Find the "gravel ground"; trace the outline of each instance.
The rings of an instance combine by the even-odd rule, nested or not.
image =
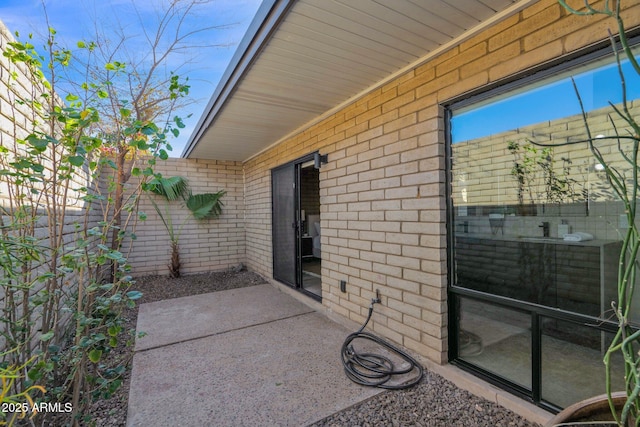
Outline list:
[[[423,426],[433,427],[446,426],[504,426],[532,427],[537,425],[523,419],[512,412],[458,388],[454,384],[431,372],[425,371],[425,375],[420,384],[408,390],[396,391],[386,391],[366,401],[335,414],[313,425],[315,427],[342,426]],[[144,303],[179,297],[249,286],[265,283],[263,278],[252,272],[235,270],[191,275],[175,279],[164,276],[150,276],[137,279],[135,289],[143,293],[140,303]],[[92,417],[97,427],[124,427],[126,422],[128,394],[130,378],[128,372],[122,386],[111,399],[97,402],[93,408]],[[119,346],[111,357],[122,357],[130,365],[133,354],[133,346]],[[135,327],[138,311],[137,306],[123,314],[130,329]]]
[[[342,411],[312,425],[314,427],[346,426],[373,427],[389,426],[460,427],[482,426],[501,427],[533,427],[539,425],[530,422],[502,407],[458,388],[451,382],[432,372],[427,371],[419,384],[407,390],[386,391],[364,402]]]

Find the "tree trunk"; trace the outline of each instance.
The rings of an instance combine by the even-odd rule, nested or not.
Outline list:
[[[178,242],[173,241],[171,244],[172,253],[171,254],[171,261],[169,265],[169,274],[171,278],[176,278],[180,277],[180,264],[179,249]]]

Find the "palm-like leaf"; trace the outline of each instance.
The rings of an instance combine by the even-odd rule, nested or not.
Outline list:
[[[218,217],[222,212],[223,203],[220,199],[226,194],[226,191],[222,190],[215,193],[210,193],[191,195],[187,200],[186,205],[196,219],[205,219]]]
[[[179,199],[179,198],[186,199],[189,193],[188,182],[184,177],[179,176],[167,177],[169,178],[161,177],[156,177],[149,181],[148,186],[148,190],[154,193],[162,196],[171,201]]]

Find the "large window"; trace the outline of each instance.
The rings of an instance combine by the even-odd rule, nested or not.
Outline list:
[[[563,407],[575,400],[602,392],[601,383],[590,386],[570,382],[583,378],[587,369],[598,366],[607,337],[607,324],[598,320],[610,318],[611,303],[614,299],[620,241],[627,227],[623,208],[608,184],[603,168],[589,148],[587,126],[602,155],[627,178],[632,175],[620,152],[629,149],[628,144],[615,136],[626,132],[625,124],[609,105],[622,106],[623,97],[618,68],[612,54],[603,54],[585,63],[564,65],[502,88],[453,105],[450,109],[450,242],[453,327],[452,355],[455,361],[552,408]],[[627,62],[621,64],[626,81],[627,107],[640,113],[640,81]],[[563,377],[555,374],[559,351],[572,353],[562,365]]]

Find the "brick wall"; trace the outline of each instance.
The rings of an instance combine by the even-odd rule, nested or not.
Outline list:
[[[193,194],[210,193],[224,190],[228,193],[222,198],[224,204],[221,216],[216,219],[195,220],[188,209],[179,201],[167,203],[161,196],[145,195],[141,200],[139,210],[147,214],[147,220],[137,224],[136,231],[137,238],[133,243],[128,259],[132,267],[134,276],[153,274],[167,275],[171,252],[169,236],[150,200],[154,199],[166,218],[165,208],[168,209],[176,231],[183,227],[179,241],[181,265],[181,273],[185,274],[225,269],[245,262],[245,231],[242,166],[239,162],[181,159],[172,158],[165,161],[159,161],[154,169],[165,177],[180,176],[187,178]]]
[[[272,275],[270,187],[270,169],[316,150],[328,155],[329,162],[320,169],[320,182],[323,258],[323,305],[327,310],[357,322],[363,321],[375,289],[381,289],[382,301],[373,318],[373,330],[441,364],[447,359],[445,148],[443,102],[604,39],[610,23],[599,17],[570,17],[554,0],[543,0],[369,93],[340,111],[245,163],[247,223],[247,262],[250,267],[268,276]],[[640,24],[640,5],[635,4],[624,12],[629,24]],[[347,294],[339,291],[339,280],[347,280]]]
[[[21,64],[17,65],[12,63],[4,56],[0,56],[0,63],[0,103],[0,144],[5,147],[12,146],[16,138],[24,138],[30,133],[35,113],[27,106],[15,102],[16,97],[32,98],[34,94],[42,93],[42,88],[34,87],[27,68]],[[8,43],[16,41],[10,31],[0,21],[0,47],[4,53]],[[15,79],[10,76],[14,73]]]

